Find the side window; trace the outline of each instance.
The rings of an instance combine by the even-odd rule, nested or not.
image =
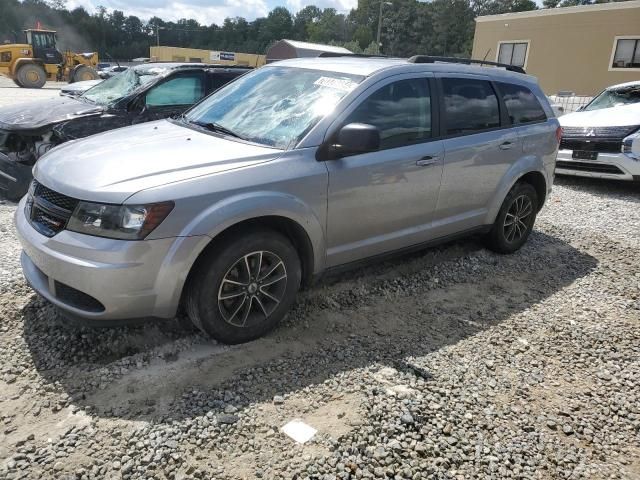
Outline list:
[[[547,117],[537,98],[528,88],[514,84],[500,83],[498,85],[509,116],[513,124],[522,124],[545,121]]]
[[[223,86],[232,80],[231,76],[223,74],[210,74],[210,90],[211,92],[215,91]]]
[[[447,135],[471,134],[485,130],[500,127],[500,120],[498,99],[489,81],[463,78],[443,78],[442,83],[445,108],[445,122]]]
[[[349,116],[345,123],[363,123],[376,126],[380,130],[381,140],[381,149],[386,149],[398,147],[423,141],[431,137],[431,103],[428,80],[426,78],[402,80],[388,84],[378,90],[360,104]]]
[[[189,105],[194,103],[203,97],[203,93],[202,77],[199,75],[184,75],[169,80],[151,89],[146,95],[145,102],[147,106],[161,106],[184,105]]]

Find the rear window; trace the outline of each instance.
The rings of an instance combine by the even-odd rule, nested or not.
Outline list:
[[[445,121],[447,135],[456,135],[469,134],[499,127],[500,121],[498,99],[489,81],[463,78],[442,78],[445,108]]]
[[[510,118],[513,124],[523,124],[546,121],[547,117],[537,98],[528,88],[519,85],[504,83],[497,83],[500,90]]]

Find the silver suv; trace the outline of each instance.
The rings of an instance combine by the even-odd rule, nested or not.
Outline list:
[[[172,318],[183,304],[194,324],[210,336],[227,343],[245,342],[265,334],[288,312],[300,287],[329,269],[394,252],[421,247],[462,235],[483,233],[491,250],[506,253],[517,251],[529,237],[537,214],[551,189],[560,129],[547,100],[533,78],[509,68],[463,65],[420,56],[409,59],[347,58],[297,59],[275,63],[242,76],[196,105],[182,117],[115,130],[54,148],[36,164],[33,184],[17,209],[16,224],[23,246],[22,263],[25,276],[34,289],[68,315],[105,323],[143,317]]]

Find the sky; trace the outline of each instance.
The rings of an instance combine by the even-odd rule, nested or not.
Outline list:
[[[307,5],[313,4],[321,8],[333,7],[340,12],[347,12],[358,5],[356,0],[221,0],[67,0],[66,5],[69,10],[81,6],[92,14],[99,4],[111,11],[115,9],[123,11],[125,15],[134,15],[144,20],[157,16],[168,21],[174,21],[184,18],[197,20],[200,24],[207,25],[214,23],[220,25],[226,17],[240,16],[250,20],[267,15],[269,11],[278,6],[286,6],[293,14]]]

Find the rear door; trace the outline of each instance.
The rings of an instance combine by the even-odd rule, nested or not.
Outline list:
[[[487,76],[462,74],[441,74],[438,79],[441,95],[441,133],[444,139],[445,160],[440,193],[434,217],[434,235],[440,237],[472,229],[482,225],[490,204],[496,192],[500,181],[509,168],[522,154],[522,142],[511,125],[494,84]]]

